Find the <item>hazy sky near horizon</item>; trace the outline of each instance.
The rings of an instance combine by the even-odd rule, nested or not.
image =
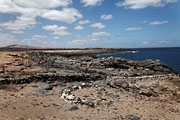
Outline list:
[[[5,46],[13,44],[29,45],[43,47],[58,47],[67,48],[71,47],[75,48],[96,47],[105,47],[126,48],[149,47],[180,47],[180,0],[0,0],[0,46]]]

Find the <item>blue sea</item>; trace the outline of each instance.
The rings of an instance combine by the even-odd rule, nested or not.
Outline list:
[[[175,47],[177,48],[143,48],[133,49],[137,51],[138,52],[130,53],[122,53],[114,54],[102,55],[98,55],[99,58],[105,57],[105,58],[113,56],[111,57],[121,57],[133,60],[143,60],[150,59],[155,60],[159,59],[160,60],[169,66],[175,71],[180,74],[180,47]]]

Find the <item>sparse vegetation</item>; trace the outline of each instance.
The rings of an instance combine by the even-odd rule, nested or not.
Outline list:
[[[36,88],[38,88],[38,85],[33,84],[31,87]]]
[[[33,76],[35,74],[32,72],[26,72],[24,71],[20,73],[19,72],[18,76]]]
[[[7,89],[8,87],[8,85],[6,84],[0,84],[0,90]]]
[[[16,86],[17,85],[9,84],[0,84],[0,90],[4,90],[17,92],[18,90]]]

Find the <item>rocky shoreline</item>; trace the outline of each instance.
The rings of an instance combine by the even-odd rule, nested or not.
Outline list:
[[[8,86],[16,85],[15,89],[21,93],[20,95],[16,95],[20,98],[27,99],[26,97],[31,97],[38,96],[43,98],[54,97],[58,99],[64,100],[65,104],[72,104],[73,106],[69,108],[65,108],[61,113],[66,116],[59,116],[60,114],[56,114],[54,120],[59,119],[72,119],[70,118],[78,119],[76,115],[71,115],[68,117],[65,112],[71,111],[78,115],[79,113],[94,110],[98,114],[94,117],[90,114],[82,116],[82,119],[98,119],[99,114],[103,119],[123,119],[127,120],[154,119],[166,119],[171,118],[175,120],[180,118],[179,100],[180,96],[180,88],[173,83],[174,80],[179,80],[179,76],[170,67],[158,60],[154,61],[150,60],[140,61],[134,61],[122,58],[97,58],[91,54],[85,55],[84,53],[79,56],[79,53],[74,55],[72,54],[65,55],[61,53],[33,51],[30,52],[9,53],[5,55],[9,57],[14,61],[2,63],[1,65],[0,76],[0,88],[4,85]],[[175,102],[177,106],[171,106],[168,104],[169,108],[176,109],[176,112],[167,111],[168,115],[162,115],[165,113],[153,115],[151,113],[139,110],[140,109],[145,109],[141,103],[155,106],[160,104],[160,107],[172,102]],[[5,104],[0,102],[0,110],[5,112],[10,106],[4,106]],[[131,113],[131,111],[127,112],[128,108],[130,110],[132,105],[135,111]],[[54,116],[48,115],[44,115],[44,120]],[[110,116],[101,116],[104,114],[108,114],[111,110]],[[33,89],[27,92],[20,92],[28,89]],[[11,87],[4,87],[11,92]],[[30,118],[33,119],[37,119],[35,115]],[[158,111],[159,107],[156,110],[154,107],[152,111]],[[120,111],[124,108],[126,112]],[[53,109],[58,107],[56,104]],[[2,97],[5,94],[1,94]],[[8,102],[5,100],[0,100],[3,101]],[[135,109],[134,106],[138,106]],[[1,115],[0,113],[0,117],[3,118]]]

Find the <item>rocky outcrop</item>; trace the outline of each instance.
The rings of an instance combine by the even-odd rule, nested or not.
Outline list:
[[[162,81],[171,77],[168,75],[177,74],[165,64],[158,60],[154,61],[150,60],[140,61],[134,61],[122,58],[96,58],[88,56],[70,57],[65,57],[60,54],[55,53],[51,53],[33,52],[34,53],[29,53],[27,57],[32,60],[44,69],[44,73],[40,75],[20,81],[18,83],[24,83],[27,81],[32,82],[37,82],[39,81],[51,83],[58,81],[64,84],[65,87],[60,93],[59,96],[66,101],[72,102],[76,104],[86,105],[90,107],[94,107],[99,104],[92,101],[90,101],[85,98],[78,97],[72,93],[77,90],[89,87],[89,88],[94,87],[108,87],[122,90],[135,92],[141,95],[149,97],[157,95],[157,92],[163,92],[161,91],[154,91],[155,89],[150,85],[147,87],[140,86],[137,81],[157,80]],[[111,98],[117,95],[109,94]],[[70,86],[64,83],[72,83]],[[159,89],[163,86],[156,87],[154,88]],[[76,82],[76,85],[72,84]]]
[[[134,61],[122,58],[95,58],[87,56],[75,57],[63,57],[60,55],[56,53],[50,54],[52,53],[34,52],[30,52],[32,53],[28,53],[28,55],[22,54],[21,57],[33,60],[36,64],[36,66],[39,66],[43,69],[40,71],[22,72],[21,74],[17,76],[13,75],[14,73],[19,72],[18,69],[17,69],[11,73],[9,72],[9,76],[7,76],[1,77],[0,83],[5,84],[13,83],[18,84],[19,84],[42,81],[44,82],[48,81],[55,82],[53,81],[67,82],[71,82],[82,81],[86,82],[102,80],[107,80],[107,77],[111,78],[114,76],[128,78],[126,77],[155,76],[162,75],[175,74],[175,72],[165,64],[158,60],[154,61],[150,60],[140,61]],[[21,70],[19,71],[23,71],[24,69],[29,67],[33,67],[34,66],[29,63],[24,68],[20,68]],[[19,63],[20,66],[24,66],[24,64]],[[3,69],[1,73],[7,72]]]
[[[120,119],[137,120],[144,119],[145,111],[150,111],[155,109],[163,111],[166,107],[166,113],[170,113],[165,105],[170,102],[169,106],[173,112],[171,116],[175,116],[174,111],[177,110],[176,115],[178,115],[179,110],[173,109],[177,107],[172,107],[172,102],[174,106],[179,102],[180,94],[180,88],[174,85],[170,85],[169,81],[179,82],[179,77],[175,80],[176,73],[166,65],[158,60],[154,61],[150,60],[140,61],[134,61],[122,58],[97,58],[93,56],[68,56],[56,53],[30,52],[31,53],[15,54],[11,54],[7,56],[15,61],[5,61],[0,70],[0,90],[5,93],[1,98],[0,107],[0,111],[17,110],[22,110],[22,113],[31,107],[32,108],[28,112],[38,108],[38,110],[44,110],[46,115],[48,110],[61,116],[60,112],[69,116],[69,112],[73,113],[75,112],[86,113],[86,114],[90,113],[89,119],[93,118],[94,115],[99,117],[100,112],[103,116],[108,113],[108,117],[104,117],[104,119],[110,118],[111,119]],[[157,119],[158,112],[154,112],[156,116],[148,116],[147,118]],[[15,103],[20,99],[20,103],[19,105]],[[160,119],[168,118],[163,115]],[[53,119],[57,119],[60,117],[53,117]],[[21,104],[25,105],[23,109]],[[152,105],[152,108],[146,109]],[[15,104],[15,107],[10,107]],[[79,119],[86,119],[85,118],[77,118]],[[14,101],[11,101],[13,97]],[[93,110],[95,112],[91,114]]]
[[[31,76],[27,76],[11,78],[7,78],[1,79],[0,84],[11,84],[9,83],[16,84],[22,84],[34,82],[48,82],[52,83],[56,81],[63,82],[61,83],[71,82],[75,82],[79,81],[77,82],[84,81],[95,81],[103,78],[101,77],[103,76],[93,76],[89,74],[82,73],[66,74],[49,74],[43,73],[45,74],[40,74]]]
[[[62,84],[73,82],[83,82],[88,84],[93,82],[96,86],[102,86],[106,87],[108,86],[119,89],[120,88],[128,90],[132,88],[140,89],[134,84],[129,83],[133,83],[132,79],[138,81],[145,80],[146,76],[150,80],[157,80],[161,81],[167,76],[173,74],[177,74],[173,70],[159,60],[154,61],[150,60],[140,61],[134,61],[122,58],[96,58],[88,56],[70,57],[64,57],[57,53],[31,52],[27,54],[23,54],[19,57],[26,59],[30,59],[36,63],[36,65],[30,64],[33,62],[28,62],[28,66],[23,63],[18,63],[19,66],[25,66],[24,69],[20,68],[21,73],[17,75],[13,74],[20,71],[17,69],[12,72],[8,71],[9,76],[1,77],[0,84],[11,84],[9,83],[18,84],[22,84],[34,82],[44,82],[53,83],[58,81]],[[30,72],[22,71],[26,68],[30,68],[36,66],[40,66],[42,70],[38,71],[32,71]],[[140,94],[149,96],[146,91],[141,91]],[[3,68],[2,73],[7,73]]]
[[[61,55],[53,53],[54,54],[48,53],[29,53],[29,57],[37,63],[42,66],[48,68],[53,68],[57,69],[54,71],[58,72],[58,70],[73,70],[77,72],[80,72],[91,73],[91,74],[95,73],[103,75],[111,75],[116,74],[120,76],[129,77],[141,76],[146,75],[159,75],[174,74],[175,72],[169,67],[165,64],[158,60],[154,61],[150,60],[140,61],[134,61],[122,58],[96,58],[84,56],[85,57],[62,57]]]

